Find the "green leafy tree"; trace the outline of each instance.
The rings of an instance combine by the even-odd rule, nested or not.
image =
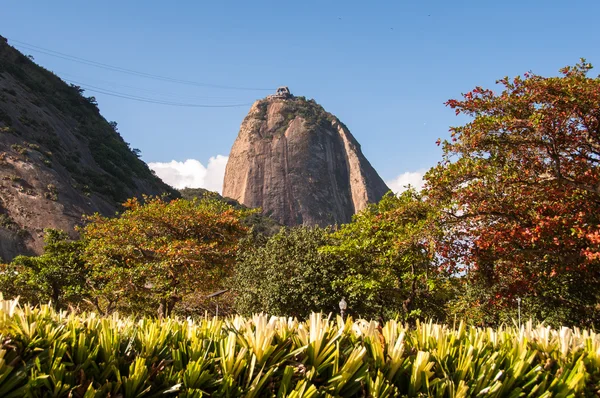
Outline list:
[[[276,315],[306,317],[311,311],[338,312],[338,303],[343,295],[343,287],[334,285],[336,281],[340,281],[345,268],[344,264],[331,255],[319,252],[319,248],[328,242],[328,231],[320,228],[296,227],[297,228],[282,229],[263,245],[255,245],[254,241],[248,242],[240,252],[236,269],[231,285],[236,295],[236,309],[243,314],[265,312]]]
[[[23,301],[38,304],[51,302],[56,309],[63,309],[70,305],[78,307],[88,295],[88,289],[86,281],[87,272],[82,259],[84,242],[71,240],[65,232],[52,229],[46,229],[44,252],[41,256],[17,256],[11,264],[2,266],[0,277],[0,291],[9,296],[20,296]]]
[[[222,287],[223,280],[231,274],[239,240],[246,235],[246,229],[240,221],[249,211],[240,210],[217,200],[187,200],[179,199],[167,202],[157,198],[146,198],[145,204],[136,199],[131,199],[124,204],[126,210],[117,217],[109,218],[96,215],[88,218],[88,223],[82,231],[86,240],[85,259],[90,269],[94,291],[94,303],[103,313],[118,309],[129,312],[158,314],[163,317],[172,314],[176,304],[192,299],[200,299],[211,291]]]
[[[435,317],[439,319],[445,317],[444,304],[449,295],[447,274],[439,269],[436,255],[435,241],[440,232],[436,222],[436,212],[419,193],[412,189],[396,196],[389,192],[378,204],[373,204],[355,216],[352,222],[343,226],[333,234],[333,243],[322,250],[338,257],[346,266],[342,281],[338,282],[346,291],[350,309],[363,316],[384,318],[390,316],[399,315],[405,319],[420,317]]]

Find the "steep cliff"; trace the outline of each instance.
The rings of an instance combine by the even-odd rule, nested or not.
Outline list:
[[[40,67],[11,46],[0,35],[0,261],[8,261],[17,254],[39,253],[43,245],[43,228],[58,228],[75,235],[74,226],[80,222],[82,214],[97,212],[107,215],[114,214],[120,203],[129,197],[145,194],[159,194],[173,191],[150,171],[118,133],[115,125],[108,122],[101,116],[93,98],[85,98],[78,87],[68,85],[52,73]]]
[[[249,207],[260,207],[266,215],[285,225],[318,225],[322,226],[349,222],[353,214],[363,209],[370,203],[378,201],[389,189],[362,153],[359,145],[345,125],[315,102],[302,97],[284,96],[271,96],[254,103],[243,122],[230,154],[224,179],[223,196],[232,198]]]

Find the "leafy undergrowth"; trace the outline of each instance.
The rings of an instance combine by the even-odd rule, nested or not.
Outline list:
[[[196,321],[172,319],[140,319],[57,312],[46,306],[35,308],[20,305],[15,301],[1,300],[0,308],[0,397],[150,397],[157,396],[204,397],[266,396],[287,397],[381,397],[414,396],[456,397],[475,396],[578,396],[595,394],[599,388],[600,366],[600,336],[593,332],[564,328],[557,331],[543,325],[486,329],[467,327],[462,323],[453,327],[422,322],[411,328],[391,320],[381,327],[375,322],[332,319],[313,313],[307,321],[258,315],[251,318],[201,319]]]

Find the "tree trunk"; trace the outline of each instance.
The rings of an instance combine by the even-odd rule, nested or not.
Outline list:
[[[417,281],[417,277],[415,274],[415,268],[413,263],[411,266],[412,281],[409,295],[406,300],[403,301],[403,310],[404,310],[407,317],[407,319],[410,312],[412,309],[414,300],[416,296]]]
[[[56,310],[60,310],[60,301],[59,303],[60,295],[60,290],[57,285],[52,285],[52,297],[51,297],[54,309]]]
[[[176,303],[180,301],[180,299],[179,297],[175,295],[171,295],[168,300],[167,303],[167,310],[166,314],[167,316],[171,316],[174,306],[175,308]]]
[[[159,319],[165,318],[171,316],[174,308],[177,302],[181,300],[179,296],[173,294],[165,299],[161,299],[159,306],[157,311]]]
[[[166,309],[166,300],[164,299],[162,299],[157,310],[157,314],[159,319],[163,319],[166,315],[165,313]]]

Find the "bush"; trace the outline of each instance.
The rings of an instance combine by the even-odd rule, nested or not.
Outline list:
[[[414,330],[392,320],[380,326],[374,322],[322,318],[321,314],[313,313],[306,322],[257,314],[253,317],[203,318],[198,321],[121,318],[117,316],[102,318],[94,314],[76,315],[56,312],[47,306],[37,308],[19,307],[15,301],[0,301],[0,333],[3,342],[0,351],[0,395],[4,397],[43,396],[97,397],[104,396],[255,397],[259,396],[296,397],[505,396],[517,393],[521,396],[594,396],[600,385],[600,336],[593,332],[563,328],[559,331],[540,325],[527,324],[520,330],[510,327],[491,329],[467,328],[462,322],[453,327],[429,323],[417,324]]]
[[[57,187],[53,184],[48,184],[47,187],[47,191],[43,193],[45,198],[53,201],[57,201],[58,199],[58,191]]]
[[[18,144],[15,144],[11,145],[11,147],[14,151],[22,155],[27,155],[28,153],[27,149],[24,147]]]
[[[38,144],[32,143],[26,143],[26,146],[30,148],[31,149],[38,151],[40,151],[40,146]]]
[[[11,217],[6,214],[0,214],[0,227],[7,229],[13,227],[15,224]]]
[[[6,127],[8,127],[12,126],[13,122],[12,119],[4,110],[0,109],[0,122],[4,123]]]

